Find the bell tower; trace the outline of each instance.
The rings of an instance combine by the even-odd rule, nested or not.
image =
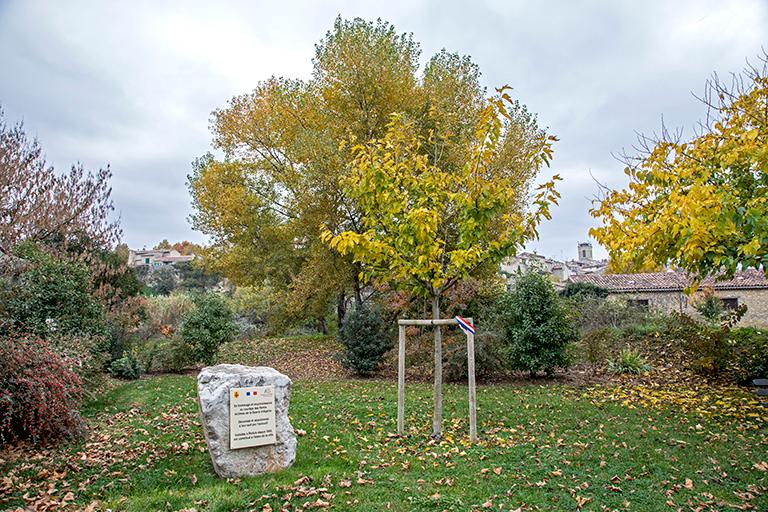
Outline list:
[[[593,259],[592,246],[591,242],[579,242],[577,246],[578,252],[578,261],[585,261]]]

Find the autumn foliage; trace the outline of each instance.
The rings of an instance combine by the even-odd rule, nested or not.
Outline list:
[[[0,338],[0,444],[17,439],[29,439],[36,443],[76,435],[82,430],[82,423],[77,410],[82,394],[80,380],[67,363],[53,351],[45,340],[24,335]]]
[[[768,55],[763,55],[759,67],[750,67],[729,84],[714,77],[708,83],[702,100],[708,109],[706,119],[694,137],[686,139],[665,129],[660,137],[640,137],[640,155],[626,158],[629,183],[623,190],[609,190],[590,212],[603,224],[589,231],[609,252],[615,270],[643,271],[670,264],[677,266],[700,278],[723,272],[730,276],[740,267],[765,268],[768,261],[768,142]]]

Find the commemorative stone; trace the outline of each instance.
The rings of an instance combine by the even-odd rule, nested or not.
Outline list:
[[[214,470],[220,477],[229,478],[257,475],[281,470],[292,465],[295,459],[297,439],[288,417],[291,387],[291,380],[285,375],[269,367],[251,367],[240,365],[223,364],[204,368],[198,376],[198,398],[203,428]]]

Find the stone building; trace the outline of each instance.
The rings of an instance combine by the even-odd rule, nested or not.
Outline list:
[[[722,301],[724,308],[732,309],[746,303],[747,311],[740,324],[761,327],[768,327],[768,280],[762,271],[751,269],[736,273],[732,279],[719,281],[711,278],[705,279],[699,286],[700,291],[691,296],[685,293],[685,288],[691,283],[689,278],[685,273],[675,271],[629,274],[592,274],[574,275],[569,278],[569,282],[587,282],[609,290],[609,298],[628,301],[641,307],[668,312],[676,311],[694,316],[699,316],[694,306],[701,297],[701,290],[711,288],[716,296]]]
[[[585,274],[598,274],[604,272],[608,262],[607,260],[593,260],[592,247],[591,242],[579,242],[577,246],[577,259],[561,261],[532,252],[521,252],[514,256],[505,258],[500,265],[501,274],[506,278],[508,285],[512,285],[517,274],[532,271],[549,276],[555,286],[560,289],[573,276]]]
[[[174,249],[160,249],[148,250],[129,250],[128,265],[134,267],[147,266],[151,268],[155,268],[178,263],[194,261],[195,255],[183,255]]]

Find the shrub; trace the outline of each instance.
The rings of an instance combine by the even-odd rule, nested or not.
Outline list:
[[[122,357],[127,350],[129,350],[134,341],[141,326],[147,324],[148,316],[146,310],[147,301],[145,297],[128,297],[117,304],[110,310],[107,317],[109,326],[108,335],[108,351],[111,359],[114,360]]]
[[[142,369],[140,364],[134,356],[130,355],[126,355],[110,363],[109,370],[110,374],[115,377],[128,380],[134,380],[139,378],[142,372]]]
[[[752,380],[758,378],[768,378],[768,331],[752,328],[742,328],[731,331],[730,336],[730,344],[734,352],[734,362],[736,366],[734,373],[735,380],[741,383],[748,383]]]
[[[225,299],[219,295],[210,293],[197,296],[194,301],[195,307],[184,319],[181,328],[182,339],[191,346],[196,361],[200,361],[207,365],[213,364],[219,347],[223,343],[230,340],[236,332],[233,315]]]
[[[393,344],[386,325],[379,310],[366,306],[359,306],[348,316],[339,334],[339,339],[344,348],[341,359],[343,365],[361,375],[367,375],[371,373],[377,368],[387,351],[391,349]]]
[[[26,260],[30,265],[9,288],[4,290],[4,297],[0,297],[5,304],[6,313],[13,321],[15,330],[33,333],[41,338],[53,333],[61,334],[98,336],[106,333],[105,314],[104,308],[92,292],[90,271],[84,263],[61,260],[45,252],[33,244],[22,244],[17,250],[19,256]]]
[[[666,337],[677,340],[686,353],[689,368],[699,374],[706,376],[716,376],[722,374],[732,362],[733,351],[729,343],[729,330],[721,327],[700,323],[688,315],[677,313],[673,313],[670,317],[665,330]]]
[[[642,324],[650,314],[635,307],[631,307],[624,301],[607,299],[596,297],[583,296],[567,299],[574,313],[574,321],[582,334],[596,329],[607,328],[622,328]]]
[[[606,298],[609,294],[608,290],[592,283],[582,282],[578,282],[574,283],[567,283],[566,285],[560,293],[561,296],[575,299],[598,298]]]
[[[664,332],[669,322],[669,314],[659,311],[650,311],[645,313],[641,316],[632,318],[632,321],[626,324],[622,328],[625,334],[641,338],[651,336],[657,336]],[[638,308],[629,308],[636,312]]]
[[[504,330],[506,340],[505,355],[510,369],[529,372],[532,376],[541,371],[549,375],[553,374],[556,368],[566,368],[569,364],[566,345],[577,338],[577,332],[565,306],[546,277],[533,272],[518,275],[513,290],[501,299]]]
[[[194,365],[194,349],[180,338],[176,337],[171,339],[158,338],[147,341],[137,350],[142,367],[148,372],[178,373]]]
[[[608,366],[608,371],[612,373],[621,374],[640,374],[649,371],[651,367],[647,360],[643,357],[638,350],[628,347],[620,351],[617,358],[609,361]]]
[[[104,387],[106,377],[104,371],[109,360],[108,354],[102,349],[105,345],[105,339],[98,337],[59,335],[54,335],[49,338],[48,342],[50,347],[78,377],[81,383],[83,393],[86,397],[95,398]]]
[[[499,349],[499,341],[495,333],[486,331],[479,331],[475,339],[475,374],[478,379],[489,379],[502,373],[504,369],[504,361]],[[450,382],[465,381],[468,376],[466,335],[461,334],[447,339],[446,348],[444,355],[444,363],[443,374],[446,380]]]
[[[591,365],[594,369],[607,361],[609,357],[621,336],[621,330],[609,327],[604,327],[590,331],[583,335],[577,343],[578,355],[587,363]]]
[[[39,338],[17,335],[3,337],[0,341],[0,442],[7,442],[17,439],[27,438],[36,443],[66,437],[79,435],[82,431],[82,423],[78,411],[81,395],[81,381],[61,357],[55,354],[46,341]]]

